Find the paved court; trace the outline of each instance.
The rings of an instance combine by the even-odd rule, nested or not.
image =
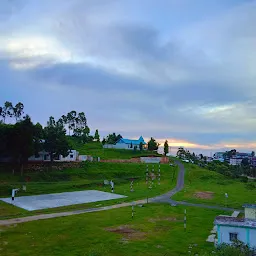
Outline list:
[[[88,203],[93,202],[109,200],[122,198],[127,197],[122,195],[111,193],[94,190],[87,190],[85,191],[69,192],[49,194],[40,195],[32,196],[27,196],[15,197],[15,200],[13,201],[9,198],[0,198],[0,200],[24,209],[30,211],[42,209],[52,208],[71,205],[78,204]]]

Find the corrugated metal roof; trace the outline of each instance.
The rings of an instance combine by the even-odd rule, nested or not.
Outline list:
[[[214,224],[217,225],[227,225],[241,227],[248,227],[255,228],[256,230],[256,220],[252,219],[247,219],[231,217],[221,216],[219,216],[215,218]]]
[[[137,140],[134,140],[122,138],[116,143],[121,143],[130,144],[132,143],[134,145],[139,145],[141,141],[144,145],[146,144],[142,136],[139,136],[141,137]]]
[[[256,209],[256,204],[244,204],[243,207],[246,208],[251,208]]]

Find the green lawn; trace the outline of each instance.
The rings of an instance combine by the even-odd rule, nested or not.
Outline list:
[[[104,149],[101,143],[96,142],[86,143],[87,144],[78,143],[73,139],[69,139],[73,149],[76,149],[79,153],[81,155],[88,155],[100,157],[102,159],[129,159],[133,157],[148,156],[163,156],[156,153],[145,150],[141,151],[137,150],[137,151],[132,150],[120,149]]]
[[[1,254],[6,256],[47,255],[61,256],[70,255],[106,256],[110,255],[121,256],[139,256],[188,255],[188,251],[192,251],[191,255],[198,253],[200,256],[202,250],[212,251],[214,244],[205,242],[213,226],[213,222],[215,217],[220,214],[225,214],[225,212],[214,210],[195,208],[187,208],[187,231],[185,232],[183,228],[183,213],[185,208],[181,206],[173,207],[166,205],[153,205],[149,204],[144,207],[135,206],[135,216],[133,220],[131,217],[131,207],[110,210],[102,212],[90,213],[60,218],[36,221],[14,225],[7,227],[1,227],[0,241]]]
[[[17,196],[64,192],[96,189],[102,191],[111,192],[110,186],[103,186],[103,180],[113,180],[115,183],[115,193],[125,195],[128,197],[126,198],[89,204],[76,205],[45,210],[29,212],[0,201],[0,219],[49,212],[63,211],[73,209],[83,209],[87,207],[94,207],[99,204],[103,206],[111,204],[118,203],[151,197],[165,193],[175,187],[176,182],[176,178],[178,171],[178,167],[171,167],[165,164],[161,164],[161,179],[160,186],[155,179],[152,189],[149,189],[145,182],[145,178],[146,164],[122,163],[100,163],[94,162],[90,163],[85,163],[82,168],[68,169],[61,171],[41,172],[25,174],[31,176],[31,182],[27,183],[27,192],[19,191]],[[7,175],[2,173],[0,176],[1,181],[0,186],[1,197],[6,197],[10,196],[11,190],[13,188],[21,187],[23,183],[19,183],[20,179],[20,176]],[[134,178],[134,192],[130,192],[130,178]],[[152,169],[152,164],[148,166]],[[155,172],[157,166],[155,164]],[[173,174],[175,175],[173,180]]]
[[[184,201],[196,203],[215,204],[224,206],[241,208],[243,204],[248,203],[256,203],[256,190],[251,187],[250,183],[243,183],[236,179],[228,178],[218,173],[201,168],[195,165],[191,164],[184,163],[186,172],[185,177],[185,188],[174,196],[173,199],[180,201]],[[213,192],[211,199],[198,198],[198,192]],[[228,199],[225,198],[225,193],[228,193]]]

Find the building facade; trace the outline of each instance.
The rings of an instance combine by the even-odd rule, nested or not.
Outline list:
[[[122,149],[133,150],[135,148],[139,149],[139,146],[141,142],[142,144],[144,149],[146,149],[146,145],[147,145],[144,140],[142,136],[139,136],[141,137],[137,140],[126,139],[122,138],[117,141],[116,144],[106,144],[102,147],[107,148]]]
[[[241,163],[243,159],[244,158],[240,158],[232,157],[234,158],[230,158],[230,165],[241,165]]]

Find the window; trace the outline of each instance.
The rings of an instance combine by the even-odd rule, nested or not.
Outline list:
[[[229,235],[230,241],[234,241],[237,240],[238,234],[236,233],[229,233]]]
[[[73,158],[73,154],[72,155],[71,153],[70,158]]]

